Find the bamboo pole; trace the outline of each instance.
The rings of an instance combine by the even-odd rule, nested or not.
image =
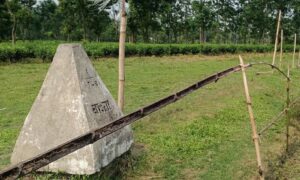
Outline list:
[[[259,175],[261,180],[265,179],[264,178],[264,174],[261,157],[260,152],[259,141],[259,137],[258,135],[255,121],[252,107],[251,98],[249,92],[249,91],[246,74],[243,60],[241,56],[239,56],[241,69],[242,70],[242,74],[244,86],[245,93],[247,105],[248,110],[249,114],[250,122],[252,130],[253,140],[255,146],[257,162]]]
[[[287,97],[286,102],[286,118],[287,116],[286,121],[286,150],[288,153],[289,147],[289,132],[290,116],[290,112],[289,114],[290,108],[290,66],[288,63],[288,68],[287,77],[288,75],[287,82],[286,93]]]
[[[261,136],[262,136],[265,131],[266,131],[275,124],[276,124],[276,122],[280,120],[282,116],[286,114],[286,107],[285,109],[272,119],[270,123],[269,123],[260,131],[259,131],[258,135]]]
[[[280,27],[281,21],[281,10],[279,10],[278,16],[278,20],[276,33],[275,42],[274,49],[273,58],[272,65],[275,65],[276,55],[277,49],[278,39]]]
[[[292,67],[295,68],[295,58],[296,48],[297,38],[297,34],[295,34],[294,39],[294,47],[293,58],[293,62]]]
[[[281,69],[282,68],[282,64],[283,50],[283,31],[281,28],[281,37],[280,50],[280,59],[279,68]]]
[[[125,49],[126,31],[126,13],[125,4],[125,0],[122,0],[121,3],[121,13],[120,28],[119,47],[119,77],[118,96],[118,104],[119,108],[123,111],[124,107],[124,98],[125,80],[125,67],[124,69],[125,61]]]
[[[277,25],[276,34],[274,48],[273,56],[272,65],[276,65],[275,64],[277,49],[278,39],[280,27],[281,21],[281,10],[279,10],[278,14],[278,18]],[[275,71],[273,70],[266,72],[259,72],[255,73],[258,75],[263,74],[273,73]]]

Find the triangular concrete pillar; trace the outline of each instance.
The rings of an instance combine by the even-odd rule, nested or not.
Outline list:
[[[21,132],[16,143],[11,160],[13,164],[29,159],[54,147],[96,128],[102,127],[112,122],[122,116],[122,113],[116,104],[112,96],[96,72],[81,45],[77,44],[64,44],[59,46],[40,91],[26,119]],[[128,126],[91,145],[85,147],[48,165],[40,170],[44,171],[63,172],[73,174],[92,174],[98,171],[103,167],[109,164],[112,160],[121,155],[128,150],[133,142],[131,127]]]

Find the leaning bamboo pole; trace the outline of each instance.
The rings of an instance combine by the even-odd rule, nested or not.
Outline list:
[[[259,140],[259,135],[258,135],[255,121],[253,112],[251,98],[249,92],[249,91],[246,74],[245,70],[245,66],[243,60],[241,56],[239,56],[241,69],[242,73],[244,88],[246,99],[248,111],[249,112],[250,122],[252,130],[253,139],[255,147],[256,153],[257,162],[259,175],[261,180],[265,179],[264,178],[264,174],[261,157],[260,153]]]
[[[125,49],[126,31],[126,17],[125,0],[121,0],[123,1],[120,1],[121,5],[121,13],[120,28],[119,47],[119,77],[118,96],[118,105],[121,110],[125,109],[124,108],[124,99],[125,79],[125,67],[124,69],[125,63]]]
[[[287,82],[286,93],[287,97],[286,102],[286,150],[288,153],[289,147],[289,132],[290,116],[290,111],[289,113],[290,109],[290,68],[288,63],[288,68],[287,77],[288,75]]]
[[[282,68],[282,64],[283,50],[283,31],[281,28],[281,37],[280,41],[281,39],[280,48],[280,57],[279,68],[281,69]]]
[[[277,27],[275,41],[274,49],[273,58],[272,65],[275,65],[276,55],[277,49],[278,39],[280,27],[281,21],[281,10],[279,10],[278,17]]]
[[[294,39],[294,45],[293,58],[293,62],[292,67],[295,68],[295,56],[296,50],[297,38],[297,34],[295,34]]]

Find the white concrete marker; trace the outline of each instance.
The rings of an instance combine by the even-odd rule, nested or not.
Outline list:
[[[87,132],[93,129],[102,127],[121,117],[122,113],[116,104],[112,96],[96,72],[81,45],[77,44],[64,44],[59,46],[40,91],[25,121],[21,132],[16,143],[11,160],[13,164],[26,160]],[[73,174],[92,174],[96,172],[129,149],[133,142],[131,127],[128,126],[91,145],[85,147],[48,165],[40,170],[43,171],[63,172]]]

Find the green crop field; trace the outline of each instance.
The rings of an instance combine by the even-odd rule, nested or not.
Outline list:
[[[39,179],[56,179],[93,179],[100,178],[107,179],[111,177],[123,179],[251,179],[257,177],[255,152],[251,137],[251,130],[245,100],[241,73],[237,72],[213,84],[207,86],[179,101],[133,124],[135,143],[130,153],[126,154],[101,173],[91,176],[69,176],[57,174],[34,175]],[[151,57],[131,57],[126,60],[126,104],[125,113],[128,113],[181,89],[212,74],[240,63],[237,55],[208,56],[198,55],[181,55],[179,56]],[[24,120],[41,86],[50,64],[36,60],[31,63],[24,63],[4,64],[0,65],[0,170],[9,165],[9,159],[15,142]],[[270,71],[269,67],[259,66],[247,70],[251,96],[253,100],[253,107],[258,129],[264,127],[272,117],[282,111],[285,105],[286,81],[279,73],[256,75],[257,71]],[[284,117],[278,124],[270,129],[261,139],[262,156],[264,165],[267,169],[267,177],[296,178],[299,174],[299,150],[294,152],[293,161],[286,160],[290,167],[277,166],[285,146],[284,135]],[[95,68],[115,98],[117,93],[118,62],[116,58],[102,58],[93,60]],[[292,79],[291,92],[292,99],[298,98],[300,91],[300,69],[292,69],[291,74]],[[271,62],[272,54],[244,54],[243,56],[246,62],[256,62],[260,61]],[[283,67],[285,72],[287,63],[293,57],[289,54],[284,56]]]
[[[245,52],[250,53],[250,52],[255,53],[264,53],[273,51],[273,45],[267,44],[197,44],[163,44],[128,43],[126,46],[126,56],[153,56],[174,55],[183,54],[188,55],[197,54],[214,55],[228,53],[232,54]],[[0,43],[0,62],[23,62],[30,58],[38,58],[44,61],[50,61],[53,57],[58,44],[65,42],[61,41],[18,41],[16,45],[13,46],[11,43],[5,42]],[[94,58],[105,57],[114,57],[118,56],[119,48],[118,43],[107,42],[103,42],[99,43],[95,42],[83,42],[83,47],[84,45],[86,51],[89,56]],[[293,52],[293,45],[285,44],[283,48],[285,52]]]

